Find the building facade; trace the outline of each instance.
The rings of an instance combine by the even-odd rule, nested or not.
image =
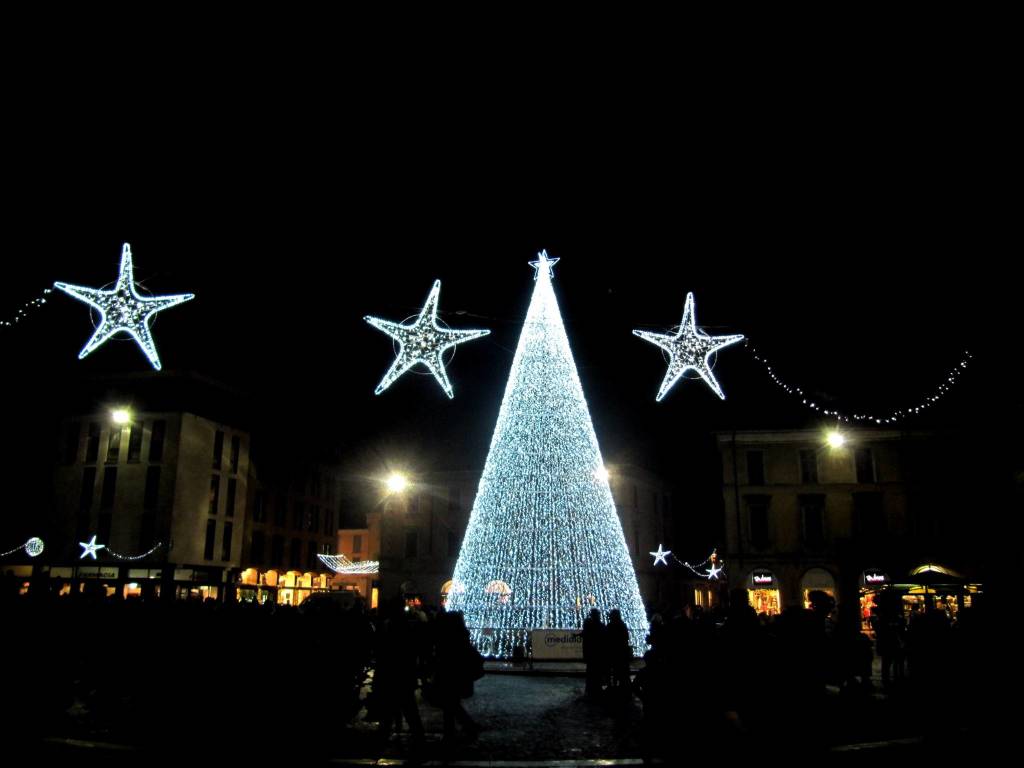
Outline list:
[[[906,602],[935,603],[936,590],[914,583],[929,563],[964,560],[965,551],[956,549],[943,509],[955,505],[938,503],[934,490],[945,487],[952,496],[957,477],[936,477],[943,472],[933,457],[950,453],[929,434],[889,430],[851,429],[841,431],[843,445],[829,444],[822,430],[750,431],[717,434],[723,474],[725,553],[729,588],[746,591],[750,604],[760,613],[773,615],[791,606],[807,606],[810,591],[823,590],[841,603],[859,602],[866,615],[879,588],[900,588]],[[941,571],[955,575],[939,590],[943,608],[952,600],[962,607],[979,590],[967,574],[942,566]]]

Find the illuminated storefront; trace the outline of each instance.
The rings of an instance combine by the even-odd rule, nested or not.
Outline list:
[[[765,569],[755,569],[749,575],[747,581],[748,601],[758,615],[774,616],[781,613],[780,587],[775,575],[772,571]]]
[[[804,609],[811,609],[810,592],[815,591],[823,592],[836,601],[836,587],[835,580],[830,572],[822,568],[811,568],[803,575],[800,585]]]

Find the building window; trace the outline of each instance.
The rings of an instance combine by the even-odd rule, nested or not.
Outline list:
[[[769,518],[768,513],[770,497],[758,495],[744,497],[747,509],[749,539],[752,547],[759,549],[768,548],[770,541]]]
[[[231,439],[230,461],[231,473],[237,473],[238,471],[240,454],[240,437],[234,434]]]
[[[149,453],[148,461],[152,463],[157,463],[162,461],[166,429],[166,420],[157,420],[153,422],[151,429]]]
[[[226,522],[223,529],[222,548],[221,559],[226,561],[231,559],[231,554],[233,527],[233,523],[229,522]]]
[[[99,543],[109,541],[112,528],[112,514],[109,512],[99,514],[97,536]]]
[[[272,537],[271,556],[271,565],[276,568],[283,566],[284,560],[284,537],[281,535],[275,535]]]
[[[317,556],[317,541],[310,540],[307,545],[307,570],[311,571],[316,570],[320,562]]]
[[[208,513],[211,515],[216,515],[219,507],[219,491],[220,479],[219,475],[212,475],[210,484]]]
[[[253,522],[261,523],[265,521],[265,515],[264,496],[262,490],[258,490],[254,493],[253,502]]]
[[[256,565],[262,565],[264,559],[265,539],[263,531],[254,531],[252,537],[252,542],[250,556],[252,563]]]
[[[293,513],[292,528],[296,530],[302,530],[305,522],[305,504],[302,502],[294,502]]]
[[[147,466],[143,505],[144,510],[155,510],[158,504],[159,492],[159,486],[161,474],[161,466]]]
[[[127,462],[132,463],[138,463],[141,458],[141,454],[143,434],[143,424],[140,422],[134,422],[129,429],[129,441]]]
[[[747,465],[747,469],[748,485],[761,486],[765,485],[764,461],[764,455],[762,451],[746,451]]]
[[[799,451],[800,457],[801,480],[802,484],[814,485],[818,484],[817,451],[812,449],[803,449]]]
[[[825,495],[801,495],[799,499],[803,529],[803,538],[805,546],[810,549],[819,549],[824,546],[825,536]]]
[[[139,549],[144,551],[149,549],[155,544],[156,522],[156,516],[154,512],[146,512],[141,519],[139,542]]]
[[[83,471],[83,477],[80,495],[80,502],[79,507],[80,511],[87,512],[91,510],[94,496],[97,473],[96,467],[86,467]]]
[[[216,521],[213,519],[208,519],[206,529],[204,552],[204,560],[213,560],[215,540],[216,526]]]
[[[405,558],[417,558],[418,540],[417,532],[413,530],[406,532],[405,541]]]
[[[100,433],[100,424],[93,422],[88,425],[86,448],[85,463],[93,464],[97,462]]]
[[[316,505],[311,505],[309,516],[309,525],[308,529],[313,532],[318,531],[320,526],[320,508]]]
[[[66,465],[73,465],[76,461],[78,456],[81,433],[81,423],[77,421],[72,421],[67,425],[65,435],[63,462]]]
[[[284,494],[279,493],[276,497],[274,515],[274,522],[276,526],[281,527],[285,526],[286,522],[287,506],[287,500]]]
[[[225,513],[229,518],[234,516],[237,487],[237,480],[234,478],[229,478],[227,485],[226,504]]]
[[[213,452],[212,467],[215,469],[221,469],[224,438],[224,434],[221,430],[216,431]]]
[[[870,484],[875,482],[875,471],[872,453],[871,449],[863,448],[855,450],[855,458],[857,482],[863,484]]]
[[[886,528],[881,493],[853,493],[854,536],[865,539],[877,539],[885,536]]]
[[[291,544],[290,568],[296,570],[301,568],[301,540],[293,537]]]
[[[353,554],[358,554],[362,552],[362,535],[358,534],[354,534],[352,540],[352,550]]]
[[[103,510],[109,510],[113,508],[116,489],[117,471],[117,467],[108,467],[104,470],[100,509]]]
[[[121,427],[112,427],[109,433],[107,450],[105,462],[109,464],[115,464],[118,462],[121,442],[121,435],[122,431]]]

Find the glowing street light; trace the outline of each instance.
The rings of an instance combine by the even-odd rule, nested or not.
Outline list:
[[[124,425],[130,423],[132,416],[131,411],[125,408],[119,408],[112,410],[111,417],[113,422],[118,425]]]
[[[386,486],[389,492],[390,493],[395,494],[403,492],[408,487],[408,480],[402,473],[393,473],[386,479]]]
[[[832,431],[827,434],[826,440],[829,447],[833,449],[838,449],[843,447],[846,441],[845,437],[838,431]]]

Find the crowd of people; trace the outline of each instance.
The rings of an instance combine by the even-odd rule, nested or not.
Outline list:
[[[92,587],[61,598],[53,588],[21,597],[5,583],[2,604],[6,688],[19,694],[5,696],[1,716],[20,736],[43,736],[57,724],[166,751],[187,750],[220,743],[241,754],[294,748],[297,736],[310,751],[337,749],[340,727],[358,717],[374,723],[381,744],[401,728],[413,749],[424,741],[420,705],[442,710],[445,746],[474,738],[480,729],[463,704],[484,672],[461,613],[412,607],[399,597],[371,611],[360,601],[310,599],[301,607],[240,602],[115,599]],[[812,594],[812,609],[790,608],[770,620],[756,615],[740,591],[728,603],[708,612],[688,607],[652,615],[643,664],[635,664],[629,634],[618,610],[590,612],[582,627],[586,698],[618,705],[638,697],[643,707],[643,742],[652,754],[669,751],[682,723],[688,732],[753,744],[763,737],[813,746],[824,731],[827,693],[855,702],[872,693],[872,658],[880,655],[883,687],[912,690],[926,701],[966,701],[979,694],[977,668],[986,655],[981,607],[963,610],[955,627],[939,612],[924,613],[906,624],[895,604],[883,602],[872,616],[873,639],[863,632],[858,612],[844,610],[823,593]]]

